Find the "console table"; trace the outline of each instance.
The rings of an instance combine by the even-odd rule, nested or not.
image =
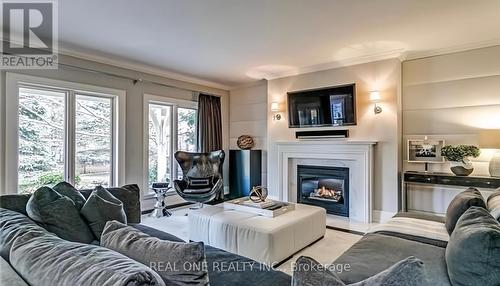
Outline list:
[[[472,187],[492,189],[500,188],[500,178],[496,177],[484,176],[457,176],[452,174],[446,173],[417,172],[417,171],[408,171],[404,173],[403,183],[404,183],[403,189],[405,197],[404,211],[408,211],[408,184],[415,183],[421,184],[438,185],[456,186],[465,187]]]

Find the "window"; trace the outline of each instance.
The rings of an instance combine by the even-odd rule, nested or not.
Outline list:
[[[66,97],[66,93],[61,91],[50,90],[21,87],[19,90],[19,105],[18,112],[19,120],[18,135],[19,145],[18,152],[19,156],[18,175],[18,190],[22,192],[31,192],[44,185],[49,181],[57,180],[63,180],[64,176],[66,160],[64,154],[65,131],[66,121],[65,115]]]
[[[192,101],[177,100],[157,96],[145,95],[145,121],[147,125],[145,137],[146,137],[147,158],[145,158],[147,174],[147,187],[150,188],[153,182],[171,182],[173,179],[182,178],[182,173],[173,155],[178,150],[193,152],[197,151],[196,139],[197,103]]]
[[[8,73],[7,80],[7,121],[19,124],[8,124],[7,129],[8,134],[6,163],[11,175],[7,175],[7,185],[22,193],[29,193],[44,185],[51,186],[63,180],[72,183],[78,188],[93,188],[98,185],[107,186],[117,186],[123,175],[123,142],[124,92],[115,90]]]
[[[87,95],[82,95],[76,94],[76,101],[75,132],[75,147],[76,173],[75,182],[78,187],[85,188],[92,188],[98,185],[109,186],[113,185],[113,168],[112,164],[113,156],[112,150],[113,134],[113,126],[112,122],[113,108],[113,99],[108,97],[99,97]]]
[[[197,152],[197,128],[196,124],[197,120],[197,110],[192,108],[177,108],[177,119],[177,150],[180,150],[192,152]]]

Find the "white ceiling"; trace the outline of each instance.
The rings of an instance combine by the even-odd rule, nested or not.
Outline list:
[[[455,49],[500,43],[500,0],[283,0],[81,0],[59,0],[59,47],[74,54],[87,55],[110,62],[147,67],[157,71],[172,72],[228,86],[235,86],[253,81],[257,78],[272,77],[351,62],[390,57],[403,52],[415,54],[451,48]]]

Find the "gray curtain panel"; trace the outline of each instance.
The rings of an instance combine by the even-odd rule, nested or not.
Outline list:
[[[207,153],[212,151],[221,150],[222,148],[222,130],[221,107],[221,102],[220,97],[203,94],[199,94],[197,124],[198,128],[197,137],[198,148],[199,152]]]

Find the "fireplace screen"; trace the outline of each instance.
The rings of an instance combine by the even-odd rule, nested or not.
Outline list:
[[[314,166],[308,166],[300,165],[297,167],[298,177],[298,184],[297,201],[301,203],[319,206],[326,209],[327,213],[345,216],[349,216],[349,206],[348,202],[349,192],[349,168]]]

